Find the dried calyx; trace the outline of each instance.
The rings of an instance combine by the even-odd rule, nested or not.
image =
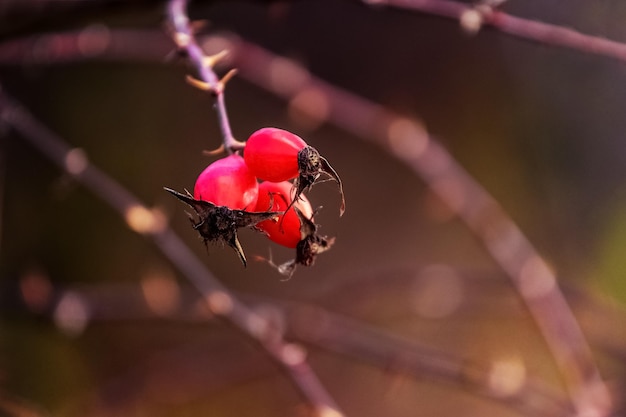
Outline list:
[[[271,260],[267,261],[278,270],[281,274],[291,278],[295,271],[297,265],[310,266],[314,264],[317,255],[327,251],[331,248],[335,241],[335,237],[320,236],[317,232],[318,226],[312,221],[313,215],[310,219],[303,215],[297,207],[293,207],[300,220],[301,224],[300,233],[301,231],[301,239],[296,248],[296,258],[279,265],[274,264]]]
[[[277,217],[284,212],[250,212],[243,210],[231,209],[225,206],[218,206],[210,202],[201,200],[197,200],[189,195],[182,194],[165,186],[164,189],[194,209],[197,218],[188,213],[189,217],[194,229],[198,232],[206,246],[210,242],[226,244],[233,248],[236,252],[245,267],[247,264],[246,258],[237,236],[237,229],[246,227],[252,228],[258,223],[265,220],[278,218]]]
[[[307,146],[298,152],[297,158],[299,174],[294,183],[296,190],[295,196],[289,207],[291,207],[303,192],[308,192],[311,188],[318,180],[323,173],[338,184],[341,197],[340,216],[345,212],[345,199],[343,189],[342,182],[338,174],[326,159],[314,148],[310,146]]]

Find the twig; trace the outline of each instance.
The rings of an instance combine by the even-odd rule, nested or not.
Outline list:
[[[224,90],[226,83],[235,75],[235,70],[231,70],[221,80],[213,70],[213,66],[229,52],[223,51],[211,57],[206,57],[201,48],[196,41],[186,12],[187,0],[170,0],[168,4],[168,15],[172,30],[172,37],[181,52],[185,53],[196,70],[200,79],[187,78],[191,84],[203,90],[210,92],[215,98],[215,105],[222,134],[223,146],[227,152],[232,153],[243,148],[245,144],[235,139],[228,119],[224,96]]]
[[[466,172],[434,137],[430,135],[419,121],[397,115],[376,104],[310,75],[305,85],[299,86],[300,90],[312,91],[329,106],[328,121],[359,137],[379,144],[408,165],[466,224],[474,234],[482,240],[488,252],[508,275],[533,317],[563,377],[571,399],[580,415],[605,416],[611,408],[610,394],[599,373],[586,340],[557,283],[556,276],[522,232],[487,191]],[[241,41],[236,45],[235,61],[243,77],[257,85],[290,101],[298,91],[278,88],[260,68],[268,68],[277,57],[258,46]],[[296,62],[290,62],[294,71],[305,72]]]
[[[139,60],[153,61],[166,55],[166,51],[161,32],[117,29],[111,30],[101,25],[92,25],[81,31],[38,35],[5,41],[0,46],[0,63],[9,64],[50,64],[90,59]],[[476,6],[449,0],[362,0],[366,3],[410,10],[460,21],[464,28],[473,31],[478,30],[483,26],[491,27],[505,34],[538,43],[577,50],[583,52],[607,57],[621,61],[626,61],[626,43],[586,34],[564,26],[518,17],[480,3]],[[220,80],[209,65],[202,58],[202,50],[190,36],[192,32],[185,19],[179,19],[180,27],[173,38],[179,47],[188,52],[190,58],[204,82],[213,85],[219,85]],[[223,122],[222,128],[225,138],[233,142],[223,100],[218,98],[217,106]],[[179,13],[183,10],[179,0],[176,9],[170,9],[172,13]],[[234,140],[232,149],[239,149],[241,143]],[[473,28],[465,26],[470,21],[477,26]]]
[[[626,44],[600,37],[585,34],[563,26],[518,17],[508,14],[489,5],[485,2],[476,5],[447,0],[362,0],[366,3],[387,6],[420,12],[452,19],[459,20],[463,28],[471,32],[476,32],[482,26],[488,26],[511,36],[548,45],[572,49],[587,53],[608,57],[622,61],[626,61]]]
[[[190,283],[199,291],[212,313],[230,323],[260,345],[276,363],[280,365],[306,399],[321,417],[338,417],[343,415],[308,364],[305,351],[298,345],[285,342],[280,334],[275,333],[266,319],[252,311],[240,301],[211,274],[204,265],[172,230],[168,226],[164,215],[157,210],[151,210],[146,207],[132,194],[103,171],[91,164],[81,150],[72,148],[3,92],[0,96],[0,122],[6,123],[35,148],[111,206],[124,218],[130,229],[152,240],[161,251]]]
[[[538,381],[530,379],[517,379],[518,386],[507,393],[500,393],[498,386],[492,386],[489,381],[491,371],[487,366],[454,356],[387,333],[366,324],[319,308],[289,303],[287,311],[289,330],[287,334],[295,339],[341,355],[352,360],[359,360],[400,375],[407,375],[419,379],[427,375],[434,380],[458,385],[479,396],[503,403],[526,415],[550,417],[560,417],[572,415],[572,410],[567,400],[559,396],[551,389]],[[511,375],[506,375],[514,385],[517,377],[514,370]]]
[[[55,65],[96,60],[100,61],[163,62],[172,49],[170,38],[164,34],[162,30],[146,29],[147,30],[112,28],[99,24],[91,24],[80,30],[55,32],[38,34],[6,40],[0,44],[0,64],[20,66],[39,65]]]

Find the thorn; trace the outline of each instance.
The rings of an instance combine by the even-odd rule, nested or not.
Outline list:
[[[164,58],[164,62],[171,62],[181,57],[182,57],[183,51],[184,50],[178,49],[173,49],[172,51],[168,52]]]
[[[197,79],[189,75],[187,75],[186,80],[188,84],[201,90],[210,92],[214,91],[213,87],[208,83]]]
[[[202,153],[203,155],[212,156],[218,155],[223,153],[225,150],[225,148],[224,143],[217,148],[213,150],[203,150]]]
[[[231,154],[241,150],[245,149],[245,142],[242,142],[237,140],[232,136],[225,141],[225,142],[229,144],[228,148]]]
[[[205,19],[199,19],[201,20],[196,20],[191,22],[189,26],[191,31],[194,35],[196,35],[204,29],[205,29],[209,26],[209,21]]]
[[[221,89],[223,90],[227,82],[229,82],[237,73],[238,72],[237,69],[232,69],[220,80],[219,84],[221,85]]]
[[[209,56],[203,57],[203,64],[209,67],[213,68],[215,65],[229,54],[229,50],[223,50],[211,56]]]

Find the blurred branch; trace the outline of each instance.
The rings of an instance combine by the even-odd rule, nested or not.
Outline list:
[[[112,207],[123,217],[130,229],[152,240],[161,251],[190,283],[200,292],[210,311],[218,317],[235,326],[251,339],[256,341],[284,371],[321,417],[338,417],[343,415],[314,373],[306,361],[306,352],[298,345],[287,343],[273,332],[269,323],[241,302],[210,273],[203,264],[184,243],[168,226],[164,214],[157,210],[147,208],[132,194],[104,172],[89,162],[84,152],[76,148],[72,148],[3,92],[0,96],[0,122],[4,122],[35,148]],[[69,302],[76,303],[75,299],[70,298]]]
[[[463,387],[474,394],[505,404],[525,415],[561,417],[573,414],[567,400],[558,396],[554,391],[538,381],[526,378],[515,364],[511,364],[511,372],[504,376],[510,386],[498,385],[503,381],[492,378],[495,374],[494,368],[453,356],[382,331],[366,324],[314,307],[289,303],[286,316],[289,320],[289,331],[287,335],[300,341],[341,355],[353,360],[360,360],[397,375],[408,375],[416,379],[420,379],[427,375],[433,379]]]
[[[4,41],[0,45],[0,64],[26,66],[70,63],[96,59],[102,61],[106,60],[140,62],[165,62],[168,54],[172,49],[171,43],[166,35],[159,30],[121,29],[117,28],[113,30],[103,25],[95,24],[76,31],[47,33],[27,36]]]
[[[275,334],[314,346],[319,349],[344,356],[349,359],[364,362],[389,373],[390,377],[406,375],[418,380],[427,377],[432,381],[451,384],[480,397],[502,404],[523,414],[540,417],[562,417],[572,415],[573,411],[567,399],[545,384],[528,376],[523,367],[519,368],[513,363],[498,367],[498,363],[480,363],[432,348],[386,332],[364,322],[337,314],[317,306],[263,296],[239,294],[239,298],[243,300],[270,323]],[[201,302],[189,289],[184,287],[173,289],[170,285],[154,286],[143,281],[140,286],[103,284],[57,289],[55,295],[50,297],[47,313],[54,317],[57,324],[63,325],[58,319],[64,300],[71,296],[79,298],[90,312],[89,323],[96,322],[161,319],[193,323],[210,321],[214,318],[195,307]],[[248,372],[242,375],[241,359],[221,357],[220,362],[220,378],[203,379],[203,384],[212,384],[214,390],[236,378],[253,377],[266,369],[250,363],[245,368]],[[178,303],[172,304],[165,297],[176,292]],[[159,299],[171,307],[166,311],[157,303]],[[175,355],[181,358],[190,357],[197,363],[196,355]],[[223,366],[223,360],[232,362],[226,370]],[[387,290],[381,287],[379,297]],[[212,368],[216,367],[207,362],[206,367]],[[154,374],[160,370],[146,370]],[[229,376],[228,368],[234,374]]]
[[[488,0],[470,4],[447,0],[363,0],[366,4],[385,5],[396,8],[409,10],[459,20],[462,28],[471,33],[476,33],[483,26],[491,27],[503,33],[522,39],[536,42],[547,45],[573,49],[583,52],[612,58],[622,61],[626,61],[626,44],[600,37],[584,34],[580,32],[563,26],[517,17],[498,10],[497,6],[505,1],[499,0]]]

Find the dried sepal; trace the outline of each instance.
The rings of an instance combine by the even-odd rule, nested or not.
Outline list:
[[[237,229],[245,227],[253,228],[256,224],[264,220],[273,219],[283,213],[281,212],[250,212],[243,210],[231,209],[225,206],[217,206],[210,202],[195,199],[190,195],[186,195],[166,187],[164,189],[189,206],[195,211],[196,217],[189,215],[193,227],[199,234],[206,246],[210,242],[226,244],[233,248],[239,257],[242,263],[246,266],[247,262],[245,255],[237,236]]]
[[[219,80],[216,84],[212,84],[202,80],[200,80],[189,75],[186,76],[187,83],[194,87],[199,89],[210,93],[215,96],[222,94],[224,90],[227,83],[236,75],[238,71],[236,69],[232,69],[226,73],[223,78]]]
[[[298,163],[299,175],[294,182],[294,187],[296,187],[296,192],[294,198],[287,209],[291,207],[303,192],[308,192],[319,179],[322,173],[329,178],[337,183],[339,188],[341,198],[340,213],[341,217],[345,211],[345,200],[342,182],[338,174],[326,159],[314,148],[310,146],[307,146],[298,152]]]
[[[335,242],[335,237],[320,236],[317,232],[318,226],[312,220],[313,216],[308,218],[294,205],[294,209],[300,220],[301,224],[300,231],[301,235],[301,239],[296,248],[296,254],[295,258],[281,264],[274,264],[270,252],[270,258],[265,260],[281,274],[287,277],[285,280],[291,279],[298,265],[309,266],[313,265],[318,255],[329,250]]]
[[[326,236],[320,236],[317,232],[318,225],[317,225],[310,219],[303,215],[301,211],[296,206],[294,208],[301,222],[301,234],[302,238],[296,248],[296,263],[305,266],[312,266],[318,254],[328,251],[331,248],[335,241],[335,237],[329,238]]]

